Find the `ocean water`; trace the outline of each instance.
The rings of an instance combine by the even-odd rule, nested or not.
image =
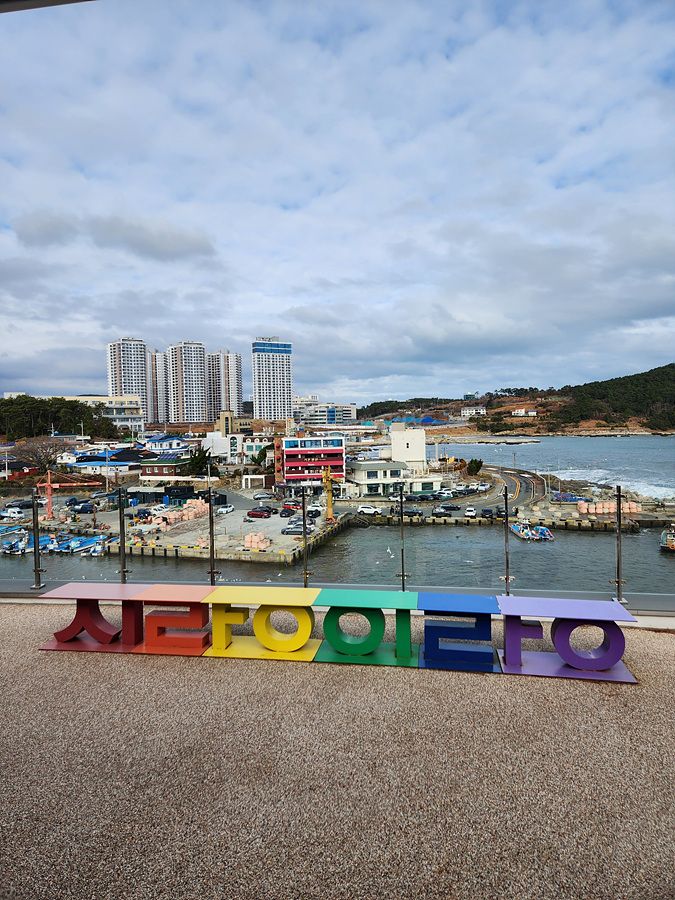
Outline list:
[[[454,456],[482,458],[485,463],[549,473],[564,479],[587,480],[599,483],[615,485],[659,499],[675,498],[675,436],[646,435],[622,437],[541,437],[539,443],[512,445],[501,444],[453,443],[439,445],[439,453]],[[428,448],[428,457],[433,458],[436,451],[434,446]]]
[[[405,566],[410,585],[479,588],[500,593],[504,587],[504,536],[502,527],[412,526],[405,529]],[[512,536],[509,540],[513,589],[612,592],[615,575],[615,536],[611,533],[560,532],[553,543],[526,543]],[[319,548],[309,559],[310,583],[400,585],[400,540],[398,527],[373,526],[367,529],[347,529],[336,536],[332,542]],[[629,592],[675,594],[675,554],[660,553],[658,545],[660,529],[649,529],[637,534],[623,534],[623,567],[624,589]],[[46,554],[42,559],[43,579],[50,585],[65,581],[119,581],[119,557],[113,556],[98,558]],[[127,558],[131,581],[208,582],[208,561],[132,556]],[[302,583],[302,564],[281,568],[273,565],[217,560],[217,567],[221,572],[220,583],[227,584],[250,581],[264,583]],[[33,556],[20,557],[0,556],[0,590],[27,589],[32,579]]]

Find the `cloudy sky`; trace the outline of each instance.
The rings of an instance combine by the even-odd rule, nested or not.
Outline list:
[[[0,16],[0,389],[58,393],[106,392],[104,344],[122,335],[139,336],[161,349],[176,339],[196,339],[242,352],[248,381],[251,339],[274,334],[294,341],[296,390],[342,400],[441,395],[513,385],[558,385],[635,372],[674,360],[675,351],[675,3],[635,0],[453,2],[449,0],[326,0],[314,3],[220,0],[100,0]]]

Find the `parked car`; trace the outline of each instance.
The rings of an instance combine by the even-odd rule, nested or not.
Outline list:
[[[258,509],[266,510],[272,515],[279,513],[279,508],[275,507],[268,504],[259,504]]]
[[[169,507],[164,504],[158,504],[150,508],[150,513],[154,516],[160,516],[168,512],[169,512]]]
[[[306,511],[306,516],[310,519],[316,519],[320,517],[322,511],[319,509],[310,507]]]
[[[255,500],[267,500],[274,499],[273,493],[266,491],[261,491],[254,493],[253,498]]]
[[[302,507],[302,502],[292,499],[283,502],[282,508],[285,509],[296,510],[300,510]]]
[[[465,517],[470,518],[476,518],[477,516],[477,512],[475,508],[470,506],[468,506],[465,510]]]
[[[496,508],[494,512],[496,518],[504,518],[505,516],[505,510],[502,508]]]
[[[482,508],[481,511],[481,517],[490,519],[494,518],[494,514],[492,508]]]
[[[424,514],[423,510],[419,507],[413,506],[404,507],[403,510],[403,516],[423,516]]]
[[[95,506],[91,501],[85,501],[76,506],[72,506],[71,509],[73,512],[87,514],[92,514],[95,510]]]
[[[109,493],[105,491],[96,491],[91,494],[91,499],[105,498],[109,496]]]
[[[287,535],[303,535],[303,527],[302,523],[298,523],[294,524],[290,524],[281,529],[281,533]],[[307,523],[306,528],[306,533],[309,535],[315,530],[313,526]]]
[[[235,507],[231,504],[226,504],[224,505],[220,505],[216,507],[215,511],[215,515],[220,516],[234,512]]]
[[[381,514],[381,510],[378,508],[371,505],[360,505],[357,509],[357,513],[363,515],[377,515]]]
[[[16,503],[14,507],[22,510],[27,510],[32,509],[33,504],[31,500],[21,500]]]
[[[434,507],[432,511],[432,515],[437,516],[447,516],[452,514],[452,512],[460,509],[458,505],[442,504],[441,505]]]
[[[445,498],[450,499],[454,497],[454,491],[450,489],[446,488],[442,488],[436,493],[436,497],[440,500]]]
[[[289,518],[294,515],[295,511],[293,507],[284,506],[279,512],[280,518]]]
[[[70,507],[78,505],[84,501],[80,498],[75,497],[71,497],[66,500],[64,505],[67,507]]]
[[[324,511],[322,506],[317,503],[312,503],[307,505],[306,509],[307,513],[311,512],[320,515]]]
[[[16,507],[11,507],[0,510],[0,516],[5,519],[12,520],[20,520],[25,518],[24,512]]]
[[[491,486],[491,484],[486,482],[481,482],[479,485],[479,491],[484,492],[490,490]]]
[[[134,507],[130,511],[125,513],[125,518],[131,519],[138,518],[142,518],[151,517],[150,510],[146,508]]]
[[[271,518],[271,512],[267,509],[260,507],[248,511],[247,516],[250,518]]]

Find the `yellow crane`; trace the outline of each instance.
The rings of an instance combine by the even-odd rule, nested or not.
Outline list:
[[[323,467],[322,480],[324,491],[326,498],[326,521],[329,523],[334,521],[333,506],[333,484],[334,480],[331,475],[329,466]]]

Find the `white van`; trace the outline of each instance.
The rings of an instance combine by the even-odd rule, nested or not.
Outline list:
[[[20,520],[25,519],[26,515],[24,511],[15,507],[11,508],[0,510],[0,516],[5,519],[12,520]]]

